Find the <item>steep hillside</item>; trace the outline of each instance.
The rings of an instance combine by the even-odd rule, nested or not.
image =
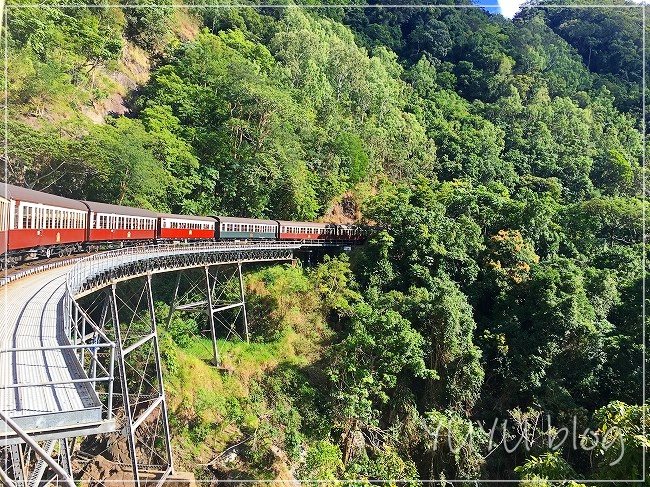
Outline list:
[[[305,9],[294,6],[177,9],[170,6],[26,7],[9,9],[8,94],[9,106],[7,180],[64,195],[184,213],[373,222],[381,230],[352,257],[330,260],[308,272],[295,268],[274,268],[248,276],[256,344],[222,343],[232,374],[205,364],[205,337],[196,321],[178,321],[166,336],[165,354],[176,450],[181,465],[208,479],[344,479],[363,484],[373,480],[516,479],[550,485],[546,479],[603,479],[640,477],[643,448],[649,441],[641,428],[643,361],[643,218],[645,214],[640,72],[640,7],[555,7],[533,1],[513,20],[451,5],[390,8],[374,5]],[[575,426],[584,436],[555,446],[558,432]]]

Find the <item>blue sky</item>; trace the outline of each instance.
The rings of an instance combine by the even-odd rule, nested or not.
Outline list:
[[[493,13],[500,13],[506,17],[511,18],[516,14],[519,9],[519,6],[524,2],[520,0],[474,0],[474,3],[481,5],[496,5],[498,2],[499,8],[487,8],[485,9]],[[641,0],[632,0],[639,4],[644,2]]]

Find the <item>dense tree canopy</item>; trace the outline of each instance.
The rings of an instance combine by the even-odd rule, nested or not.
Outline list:
[[[357,221],[377,227],[374,236],[349,258],[328,259],[310,272],[270,270],[255,283],[263,291],[251,304],[271,313],[267,323],[252,312],[262,343],[280,340],[296,306],[290,299],[318,300],[317,310],[330,327],[321,333],[323,354],[303,371],[290,364],[267,373],[245,401],[227,404],[242,430],[264,439],[245,450],[251,475],[270,470],[273,458],[287,458],[297,476],[324,480],[521,479],[545,485],[552,478],[631,478],[640,474],[639,458],[649,439],[638,430],[642,409],[642,264],[644,217],[641,116],[642,63],[641,8],[553,7],[545,1],[530,1],[512,21],[485,11],[452,6],[388,8],[365,3],[347,8],[250,7],[181,9],[142,0],[127,7],[24,6],[8,9],[8,141],[6,181],[67,196],[188,214],[221,214],[279,219]],[[557,434],[545,415],[556,425],[571,425],[572,418],[602,435],[613,430],[629,449],[623,461],[612,465],[621,449],[552,449],[538,435]],[[195,322],[174,322],[170,340],[182,348],[192,346],[186,330],[199,330]],[[538,426],[531,446],[504,449],[532,425]],[[261,408],[262,396],[275,415],[253,421],[240,410]],[[487,431],[495,419],[510,421],[494,436]],[[209,433],[192,430],[198,439]]]

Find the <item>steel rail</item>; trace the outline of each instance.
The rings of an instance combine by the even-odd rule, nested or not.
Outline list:
[[[15,348],[1,349],[0,353],[18,353],[22,352],[45,351],[57,350],[80,349],[103,348],[108,348],[116,346],[112,343],[97,343],[95,344],[89,344],[67,345],[48,346],[36,347]]]
[[[102,377],[78,379],[73,379],[62,381],[49,381],[37,383],[24,383],[5,385],[0,385],[0,390],[9,389],[14,389],[28,387],[44,387],[56,385],[61,385],[76,384],[98,382],[107,382],[113,378],[109,376],[105,376],[107,377]]]

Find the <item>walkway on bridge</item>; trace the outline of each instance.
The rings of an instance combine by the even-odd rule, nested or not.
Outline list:
[[[96,428],[102,424],[101,404],[88,382],[74,382],[86,379],[73,350],[59,348],[70,344],[63,330],[63,306],[66,287],[66,276],[73,266],[66,266],[45,271],[10,283],[0,289],[3,308],[0,328],[0,409],[8,413],[25,430],[42,432],[73,426],[77,428]],[[0,421],[0,434],[13,434],[4,423]]]

